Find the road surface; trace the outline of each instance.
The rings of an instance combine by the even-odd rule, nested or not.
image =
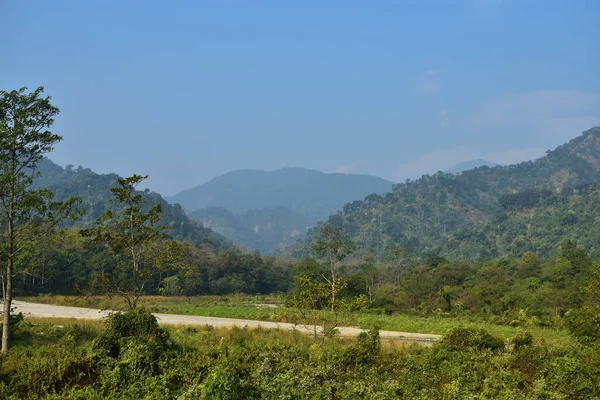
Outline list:
[[[154,313],[160,324],[172,325],[209,325],[227,328],[233,327],[264,328],[290,330],[313,333],[313,326],[300,325],[263,321],[227,318],[168,314]],[[26,316],[42,318],[69,318],[93,320],[99,320],[109,315],[112,311],[104,310],[33,303],[18,301],[13,301],[14,312],[21,312]],[[400,340],[418,342],[434,342],[440,339],[441,335],[391,331],[379,331],[380,338],[387,340]],[[345,337],[353,337],[364,331],[363,329],[348,327],[338,327],[339,334]]]

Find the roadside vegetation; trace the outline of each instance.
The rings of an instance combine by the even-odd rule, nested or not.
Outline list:
[[[159,327],[152,315],[141,309],[113,315],[102,323],[65,320],[24,320],[16,330],[12,350],[0,359],[0,397],[7,399],[94,399],[117,398],[180,399],[235,399],[328,398],[345,399],[368,398],[388,399],[407,398],[419,399],[431,398],[458,399],[474,396],[485,399],[541,399],[589,399],[597,396],[600,383],[600,349],[597,344],[585,344],[574,341],[550,344],[522,333],[512,338],[509,346],[495,336],[477,328],[455,328],[449,331],[440,342],[431,346],[411,345],[399,347],[381,344],[376,330],[372,330],[353,340],[332,338],[317,342],[302,333],[273,330],[217,329],[210,327]]]

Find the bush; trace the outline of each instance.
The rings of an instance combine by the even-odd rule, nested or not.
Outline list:
[[[363,365],[374,361],[380,355],[380,342],[379,331],[375,328],[359,334],[357,342],[347,349],[342,359],[342,364]]]
[[[501,339],[491,335],[490,333],[483,329],[457,327],[459,328],[451,328],[442,338],[439,343],[440,345],[459,350],[469,348],[480,350],[488,349],[496,351],[504,349],[504,343]]]
[[[600,339],[600,315],[595,314],[587,310],[581,309],[569,311],[566,321],[567,326],[572,335],[580,341],[586,343],[597,341]]]
[[[528,332],[522,332],[524,333],[519,333],[509,341],[513,344],[515,350],[518,350],[527,346],[531,346],[533,343],[533,336]]]
[[[110,315],[104,322],[104,331],[93,342],[93,349],[117,359],[121,353],[125,343],[129,341],[137,341],[146,343],[159,353],[173,348],[173,343],[168,332],[164,329],[160,328],[156,319],[150,312],[144,309],[139,308],[123,313],[115,313]]]
[[[15,333],[18,329],[24,318],[22,313],[17,313],[19,314],[14,314],[9,316],[9,332],[11,335]],[[2,322],[0,322],[0,330],[1,332],[3,326]]]

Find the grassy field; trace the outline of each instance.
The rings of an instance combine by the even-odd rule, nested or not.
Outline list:
[[[553,329],[536,326],[516,327],[494,324],[473,316],[446,316],[442,315],[422,316],[401,314],[389,315],[375,314],[368,311],[335,314],[325,311],[320,311],[317,320],[335,321],[339,326],[353,326],[367,329],[375,327],[382,330],[442,334],[455,327],[473,327],[485,329],[494,335],[505,339],[515,336],[519,331],[527,330],[537,338],[549,341],[570,341],[568,333],[565,329]],[[239,295],[221,296],[176,297],[146,296],[139,303],[153,312],[187,315],[209,316],[279,322],[302,323],[304,319],[297,310],[287,308],[282,306],[284,298],[280,295],[256,296],[237,294]],[[123,308],[123,301],[119,299],[109,299],[105,297],[48,296],[23,297],[18,300],[40,303],[117,310]]]

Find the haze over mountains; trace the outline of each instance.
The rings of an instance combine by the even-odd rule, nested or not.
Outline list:
[[[299,168],[285,168],[268,172],[259,170],[243,170],[233,171],[217,177],[208,182],[166,198],[169,202],[181,204],[184,209],[189,212],[208,207],[222,207],[234,213],[242,213],[249,210],[273,207],[284,207],[310,218],[324,218],[348,201],[362,198],[371,193],[383,193],[390,190],[393,183],[382,178],[365,175],[334,173],[329,174],[314,170]]]
[[[448,169],[443,172],[457,174],[465,171],[484,166],[491,167],[498,166],[499,164],[487,161],[483,159],[474,159],[476,160],[467,161],[459,163]]]
[[[528,250],[543,256],[554,254],[560,242],[568,239],[584,247],[595,256],[600,256],[600,219],[600,127],[595,127],[534,161],[523,162],[516,165],[477,168],[454,175],[440,172],[434,175],[426,175],[414,181],[396,185],[393,191],[382,196],[372,195],[363,200],[347,204],[342,211],[329,217],[326,223],[343,229],[357,245],[359,254],[370,252],[382,258],[392,245],[401,245],[411,252],[425,257],[429,254],[439,254],[450,259],[476,260],[503,257],[518,257]],[[303,242],[296,247],[294,256],[308,256],[317,233],[313,230]]]
[[[257,170],[240,170],[227,173],[199,186],[189,189],[167,198],[172,203],[179,203],[191,217],[231,239],[234,243],[242,245],[251,250],[259,250],[264,253],[270,254],[303,237],[309,227],[324,219],[350,201],[361,199],[372,193],[382,194],[391,190],[393,183],[381,178],[365,175],[333,173],[329,174],[313,170],[298,168],[286,168],[269,172]]]

